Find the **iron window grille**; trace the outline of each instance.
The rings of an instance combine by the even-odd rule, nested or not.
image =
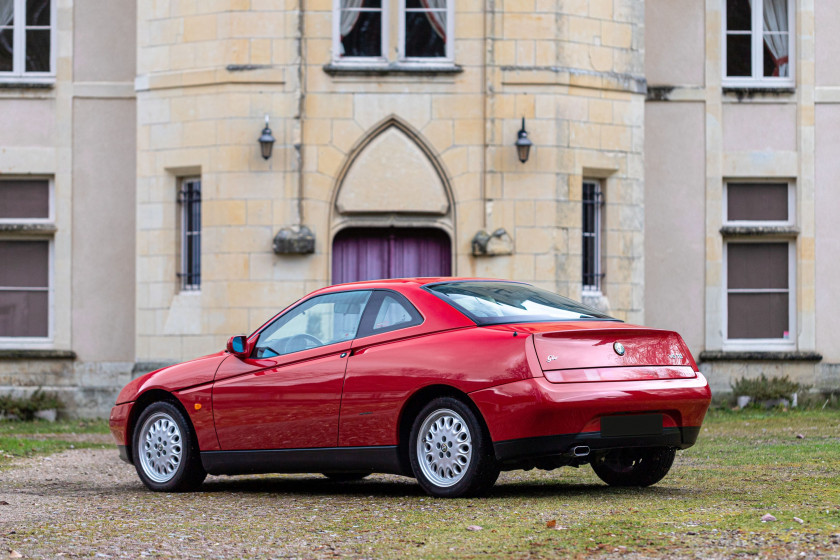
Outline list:
[[[181,269],[178,275],[182,290],[199,290],[201,281],[201,178],[182,179],[178,200],[181,210]]]
[[[604,203],[600,182],[594,181],[585,181],[583,182],[582,211],[582,287],[584,292],[600,292],[604,274],[601,269],[601,216]]]

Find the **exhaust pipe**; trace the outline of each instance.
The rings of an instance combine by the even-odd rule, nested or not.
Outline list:
[[[580,445],[582,446],[576,446],[572,448],[565,454],[572,457],[587,457],[590,453],[590,446]]]

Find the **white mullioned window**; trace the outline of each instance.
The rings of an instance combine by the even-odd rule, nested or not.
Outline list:
[[[54,198],[52,181],[45,178],[20,177],[0,179],[0,342],[0,347],[26,348],[50,346],[53,335],[53,303],[54,299],[53,276],[54,250]]]
[[[725,283],[724,322],[723,329],[726,347],[732,349],[766,350],[795,349],[796,309],[795,285],[796,251],[794,223],[794,186],[786,182],[758,181],[733,181],[725,184],[724,209],[724,231],[731,229],[724,241],[723,276]]]
[[[182,291],[200,291],[201,280],[201,177],[189,177],[180,179],[179,203],[180,208],[181,254],[181,262],[179,274],[180,283]]]
[[[582,187],[582,289],[584,293],[595,294],[600,294],[603,275],[602,268],[602,210],[604,202],[600,181],[584,179]]]
[[[51,81],[55,73],[56,15],[55,0],[0,0],[0,80]]]
[[[455,0],[400,0],[399,39],[399,55],[401,60],[415,62],[422,62],[431,60],[440,61],[454,61],[454,51],[452,38],[454,34],[454,20],[452,12]]]
[[[733,87],[792,87],[795,83],[795,43],[794,26],[795,0],[722,0],[723,4],[723,85]]]
[[[454,0],[333,0],[333,57],[335,62],[350,65],[354,63],[386,65],[391,62],[422,65],[430,63],[437,65],[454,62]],[[392,59],[390,45],[396,39],[396,58]],[[394,26],[390,16],[395,10],[398,16]]]

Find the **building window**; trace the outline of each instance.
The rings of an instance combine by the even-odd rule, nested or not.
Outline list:
[[[54,36],[55,24],[54,3],[49,0],[0,0],[0,78],[49,78],[54,72]]]
[[[600,182],[584,179],[583,183],[582,212],[582,288],[584,292],[595,293],[600,293],[603,275],[601,259],[602,231],[602,210],[604,202]]]
[[[450,0],[334,0],[333,46],[335,61],[341,63],[385,64],[392,62],[421,64],[429,61],[437,64],[454,61],[452,40],[454,2]],[[388,47],[393,37],[397,38],[396,60],[390,60]],[[389,15],[394,8],[399,9],[398,28],[392,28]]]
[[[407,60],[445,59],[452,60],[451,43],[448,39],[451,35],[450,23],[452,19],[449,9],[453,0],[406,0],[400,2],[401,11],[400,22],[400,57]]]
[[[0,179],[0,274],[0,342],[17,346],[28,341],[40,342],[51,337],[52,291],[51,287],[52,245],[53,238],[51,185],[47,179]]]
[[[755,348],[784,346],[791,347],[795,345],[794,327],[796,310],[793,286],[795,277],[795,242],[791,237],[795,234],[793,214],[793,186],[787,183],[767,182],[732,182],[727,184],[724,200],[725,223],[724,258],[726,290],[726,305],[725,338],[730,346]]]
[[[794,86],[794,59],[793,52],[794,42],[791,36],[794,15],[793,0],[724,0],[724,85],[753,87],[758,86]]]
[[[181,186],[179,194],[181,242],[181,263],[179,275],[182,290],[187,291],[199,290],[201,281],[201,178],[184,178],[180,180]]]
[[[340,59],[365,58],[380,58],[384,56],[383,47],[383,29],[386,19],[382,4],[383,0],[340,0],[337,13],[335,18],[338,29],[337,38],[337,52]]]

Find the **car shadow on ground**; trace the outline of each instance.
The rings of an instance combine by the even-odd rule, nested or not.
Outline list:
[[[259,478],[217,478],[205,482],[198,491],[203,493],[280,494],[299,496],[305,495],[359,497],[426,497],[425,491],[411,478],[396,478],[389,480],[373,479],[351,482],[337,482],[324,478],[301,478],[261,477]],[[525,498],[590,497],[625,495],[656,497],[672,497],[690,493],[683,488],[664,486],[657,486],[645,488],[616,488],[598,484],[575,484],[564,481],[535,483],[529,482],[519,482],[497,483],[485,497],[492,498]]]

